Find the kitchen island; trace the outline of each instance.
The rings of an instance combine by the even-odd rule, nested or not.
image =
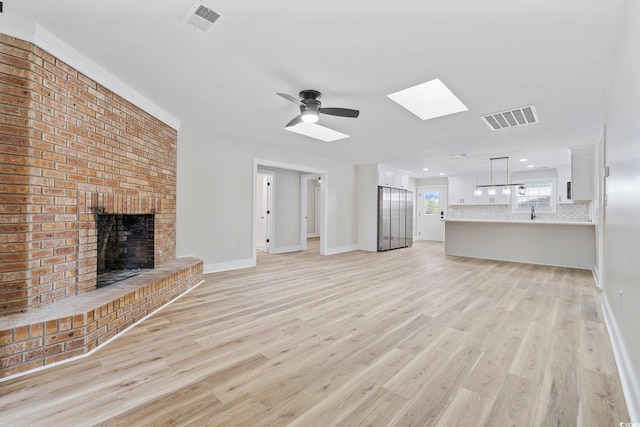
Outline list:
[[[595,224],[591,222],[564,222],[560,221],[497,219],[446,219],[445,224],[445,254],[450,255],[566,267],[592,270],[594,265],[595,249]]]

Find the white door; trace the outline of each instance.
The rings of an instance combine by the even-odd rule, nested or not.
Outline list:
[[[265,253],[269,253],[269,249],[272,208],[272,184],[273,178],[271,174],[258,173],[257,178],[257,185],[259,189],[257,200],[257,212],[256,245],[257,249],[263,250]]]
[[[445,225],[444,220],[446,216],[447,196],[447,191],[446,186],[431,186],[427,187],[418,187],[418,194],[417,208],[418,214],[418,240],[440,241],[444,241],[445,237]]]

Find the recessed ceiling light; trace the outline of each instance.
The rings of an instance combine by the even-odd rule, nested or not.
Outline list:
[[[286,130],[306,136],[324,141],[325,142],[330,142],[349,137],[349,135],[336,131],[314,123],[309,123],[303,122],[293,126],[285,127]]]
[[[529,165],[526,167],[530,168],[534,168],[536,166],[532,165]]]
[[[441,176],[444,176],[446,174],[442,172],[438,174]]]
[[[421,170],[426,171],[430,170],[428,169],[430,168],[424,168]]]
[[[523,158],[518,161],[522,162],[525,162],[529,159],[525,158]]]
[[[457,158],[466,157],[466,153],[462,153],[458,154],[453,154],[452,157]]]
[[[444,116],[455,113],[468,110],[468,109],[439,79],[435,79],[388,95],[387,96],[391,99],[422,119],[423,120]]]

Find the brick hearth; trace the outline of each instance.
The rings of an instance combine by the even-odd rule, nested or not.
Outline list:
[[[66,299],[28,313],[23,313],[0,317],[0,342],[2,342],[2,378],[85,354],[120,333],[133,324],[182,294],[202,280],[202,261],[192,258],[183,258],[168,262],[163,266],[122,281],[105,288]]]
[[[197,283],[202,279],[202,263],[196,260],[175,260],[175,239],[177,131],[31,43],[0,34],[0,201],[0,377],[31,369],[87,352]],[[97,213],[154,215],[154,270],[104,289],[96,290]]]

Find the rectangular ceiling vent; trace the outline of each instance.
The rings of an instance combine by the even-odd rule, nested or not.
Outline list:
[[[197,29],[207,32],[211,31],[215,22],[222,16],[203,3],[198,1],[188,12],[183,21],[187,24]]]
[[[531,105],[531,106],[522,107],[506,111],[483,116],[484,121],[493,131],[502,129],[530,124],[539,122],[539,120],[535,106]]]

